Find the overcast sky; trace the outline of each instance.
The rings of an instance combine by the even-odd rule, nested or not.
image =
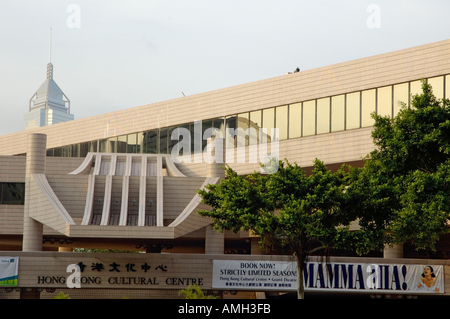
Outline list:
[[[279,76],[298,67],[302,70],[306,70],[443,40],[450,39],[450,0],[318,0],[314,1],[292,0],[204,0],[200,1],[178,0],[103,0],[0,0],[0,135],[21,131],[23,126],[23,115],[28,112],[28,101],[46,78],[46,66],[49,61],[49,34],[52,27],[52,62],[54,66],[54,79],[71,101],[71,113],[78,119],[133,107],[195,94]]]

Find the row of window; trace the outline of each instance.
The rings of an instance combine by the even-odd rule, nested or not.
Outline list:
[[[25,187],[25,183],[14,183],[0,182],[0,204],[7,205],[23,205],[24,203]]]
[[[179,126],[152,130],[98,140],[51,149],[47,151],[47,156],[84,157],[90,152],[148,154],[170,154],[171,150],[180,141],[171,139],[173,131],[178,128],[186,128],[190,133],[192,154],[195,150],[194,146],[195,141],[202,140],[202,150],[206,145],[206,139],[202,138],[207,128],[215,128],[221,131],[226,139],[227,147],[235,147],[249,145],[249,134],[237,133],[239,128],[244,132],[248,129],[254,129],[258,137],[262,127],[264,130],[264,137],[268,140],[283,140],[372,126],[374,122],[370,115],[375,111],[378,115],[393,117],[397,114],[401,107],[400,101],[410,106],[411,96],[422,92],[420,80],[318,99],[243,113],[202,121],[201,130],[196,129],[197,123],[189,123]],[[432,85],[433,91],[437,98],[450,98],[450,74],[427,79],[428,83]],[[256,138],[257,144],[260,139]]]

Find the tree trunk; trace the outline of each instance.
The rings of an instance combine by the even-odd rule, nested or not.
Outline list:
[[[296,253],[297,261],[297,298],[300,299],[304,299],[304,279],[303,275],[304,263],[304,257],[302,253],[298,254],[299,253]]]

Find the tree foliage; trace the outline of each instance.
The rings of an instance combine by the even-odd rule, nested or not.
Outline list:
[[[209,216],[214,220],[215,228],[220,231],[229,230],[237,232],[243,229],[261,237],[261,245],[267,253],[283,250],[294,254],[297,258],[299,286],[299,297],[303,296],[303,279],[301,275],[305,261],[316,244],[320,248],[336,247],[343,248],[355,248],[361,253],[374,248],[378,244],[363,231],[350,232],[349,224],[358,218],[360,211],[354,204],[351,184],[358,173],[351,168],[345,165],[335,172],[328,170],[322,161],[315,159],[312,174],[307,175],[300,165],[279,161],[278,172],[271,174],[261,174],[257,172],[249,176],[238,175],[232,168],[226,166],[225,177],[218,185],[208,185],[206,189],[199,191],[204,203],[210,206],[211,210],[198,212],[203,216]]]
[[[184,299],[220,299],[220,297],[216,296],[209,295],[205,295],[201,289],[198,285],[189,285],[186,289],[180,290],[178,294],[180,295],[184,295]]]
[[[440,100],[434,96],[430,85],[422,81],[422,93],[411,97],[411,107],[407,107],[405,103],[397,116],[392,119],[374,115],[375,123],[372,135],[376,148],[370,155],[365,167],[365,171],[362,175],[368,191],[373,192],[371,198],[363,202],[364,206],[377,211],[378,215],[385,221],[389,242],[394,243],[402,243],[409,240],[418,248],[424,249],[428,248],[435,249],[435,244],[441,235],[447,232],[447,223],[450,211],[450,161],[450,103],[448,99]]]
[[[241,176],[229,167],[225,168],[225,178],[218,185],[210,185],[204,190],[199,191],[204,203],[211,207],[211,211],[201,211],[199,215],[212,217],[216,230],[248,230],[259,236],[263,247],[269,253],[281,249],[293,253],[298,260],[299,298],[303,296],[302,270],[313,243],[322,248],[331,247],[343,249],[352,249],[361,254],[374,250],[382,250],[386,244],[402,243],[409,240],[418,248],[433,248],[439,236],[447,232],[450,215],[450,100],[436,100],[431,87],[423,81],[422,88],[423,93],[412,97],[411,108],[404,103],[398,115],[392,119],[372,114],[375,121],[372,135],[376,149],[365,158],[364,168],[357,168],[344,165],[336,172],[329,171],[322,162],[316,159],[312,173],[308,176],[298,165],[280,161],[276,173],[264,175],[256,172],[249,176]],[[359,229],[350,231],[350,222],[358,223]]]

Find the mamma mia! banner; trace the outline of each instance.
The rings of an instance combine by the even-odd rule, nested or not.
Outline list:
[[[303,273],[304,286],[306,291],[347,291],[372,292],[377,291],[409,293],[444,293],[444,270],[442,265],[380,264],[354,263],[328,263],[308,262],[305,267]],[[297,290],[297,262],[244,261],[228,260],[213,260],[213,288],[233,290],[262,290],[293,291]]]
[[[18,274],[18,266],[19,258],[17,257],[1,257],[0,255],[0,286],[17,286]]]

